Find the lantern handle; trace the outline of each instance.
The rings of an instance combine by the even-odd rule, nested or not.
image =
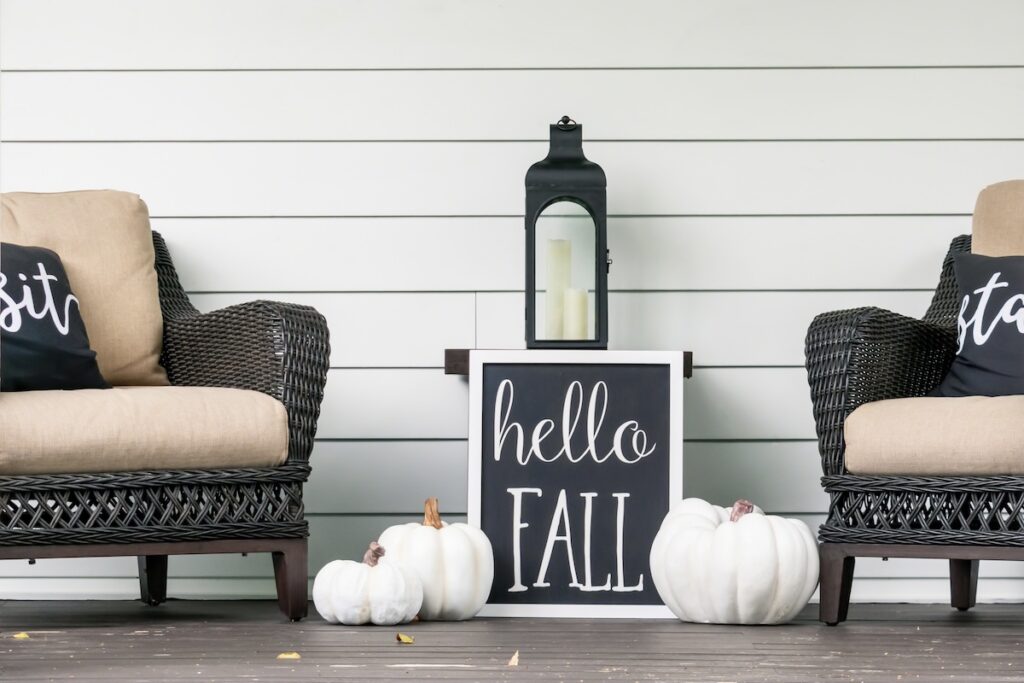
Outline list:
[[[578,125],[575,121],[568,116],[564,116],[555,124],[560,128],[558,129],[565,131],[572,130]]]

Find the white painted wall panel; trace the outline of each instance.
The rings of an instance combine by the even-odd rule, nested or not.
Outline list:
[[[165,236],[185,288],[193,292],[405,291],[465,291],[522,290],[524,285],[524,239],[522,218],[322,218],[154,219],[153,226]],[[609,219],[609,244],[615,262],[609,276],[609,287],[619,290],[934,289],[949,242],[954,236],[970,232],[970,215],[960,216],[625,217]]]
[[[1024,68],[1007,69],[781,70],[714,70],[382,71],[43,72],[11,73],[0,76],[0,86],[9,102],[0,125],[0,136],[8,140],[534,140],[547,138],[546,126],[564,110],[583,122],[587,139],[725,139],[1020,138],[1024,132]],[[974,108],[977,101],[990,104],[982,112]]]
[[[323,438],[366,440],[373,439],[438,439],[467,438],[468,385],[464,377],[446,375],[439,369],[335,369],[329,371],[317,436]]]
[[[131,188],[145,196],[153,214],[182,216],[255,215],[519,215],[523,209],[523,176],[529,165],[546,155],[547,143],[399,142],[394,143],[285,142],[266,143],[7,143],[0,161],[0,189],[51,191],[88,187]],[[609,179],[608,212],[618,214],[814,214],[971,213],[978,188],[1004,179],[1024,175],[1024,141],[976,142],[593,142],[587,146],[588,157],[603,166]]]
[[[881,0],[822,4],[813,0],[783,0],[767,4],[757,0],[685,1],[639,0],[626,4],[609,2],[522,0],[512,3],[489,0],[401,0],[397,2],[310,0],[228,0],[212,4],[199,0],[163,0],[147,3],[146,12],[136,11],[129,0],[3,0],[4,21],[0,23],[0,67],[5,69],[216,68],[428,68],[744,66],[983,65],[1024,63],[1024,48],[1018,38],[1023,9],[1012,0],[988,0],[981,11],[973,2],[912,0],[895,4]]]
[[[227,292],[364,291],[466,291],[523,288],[523,219],[507,218],[407,218],[320,218],[154,219],[153,226],[165,237],[184,286],[191,291]]]
[[[815,438],[809,391],[804,368],[696,368],[693,377],[685,381],[685,438],[726,440],[735,439],[792,439]]]
[[[804,361],[804,336],[811,319],[820,312],[865,306],[876,306],[914,317],[922,316],[931,300],[931,291],[699,291],[613,292],[610,296],[610,349],[692,350],[699,366],[802,365]],[[446,348],[524,348],[523,295],[517,292],[445,293],[248,293],[192,294],[193,303],[203,312],[259,298],[280,299],[314,307],[326,316],[331,332],[332,368],[440,368]],[[752,333],[757,335],[757,344],[748,342]]]
[[[395,438],[410,439],[467,439],[468,386],[464,377],[444,375],[439,369],[334,369],[329,372],[317,437],[323,438],[366,440]],[[690,439],[774,439],[815,438],[806,374],[802,367],[764,368],[698,368],[685,383],[685,438]]]
[[[932,293],[927,291],[816,291],[812,292],[772,291],[723,292],[719,291],[674,291],[638,292],[611,292],[609,299],[609,349],[691,350],[694,354],[694,363],[699,366],[804,365],[804,336],[813,317],[821,312],[866,306],[875,306],[920,319],[931,301]],[[477,343],[480,348],[525,348],[524,326],[521,319],[525,297],[520,293],[479,293],[477,297]]]
[[[870,2],[646,0],[631,3],[464,0],[333,1],[201,0],[0,0],[0,188],[41,191],[113,186],[142,193],[170,246],[185,285],[203,311],[258,297],[313,304],[327,316],[332,334],[332,365],[306,498],[311,528],[311,574],[330,558],[355,556],[389,524],[414,519],[424,497],[437,494],[456,520],[465,510],[467,382],[440,371],[444,347],[517,347],[522,345],[523,173],[545,150],[546,124],[564,111],[586,124],[587,154],[609,173],[612,347],[693,349],[697,368],[686,384],[685,491],[724,504],[741,495],[817,526],[826,510],[801,353],[806,324],[818,311],[871,304],[918,316],[925,309],[950,237],[969,231],[975,194],[987,183],[1024,175],[1024,5],[1013,0]],[[134,559],[0,562],[0,596],[132,597],[136,590]],[[268,556],[174,558],[170,591],[178,597],[267,596],[274,592]],[[944,561],[859,561],[855,600],[946,600]],[[982,564],[981,600],[1021,599],[1024,565],[992,562]]]
[[[350,441],[340,442],[320,441],[315,445],[311,460],[317,474],[305,485],[304,496],[306,512],[318,514],[412,514],[422,511],[424,501],[429,497],[437,497],[442,513],[465,514],[467,490],[467,443],[463,440],[445,441]]]

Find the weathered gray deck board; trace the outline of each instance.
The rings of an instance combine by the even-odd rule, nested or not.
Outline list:
[[[503,680],[826,681],[1020,681],[1024,676],[1024,605],[984,605],[962,614],[942,605],[854,605],[850,621],[832,629],[817,623],[813,607],[791,626],[759,628],[693,625],[674,621],[481,619],[458,623],[415,623],[398,628],[330,626],[315,616],[297,625],[284,622],[272,602],[171,602],[156,608],[129,602],[0,602],[0,680],[156,681],[186,678],[205,681],[346,679],[359,680]],[[399,645],[394,638],[399,630],[417,638],[414,645]],[[276,660],[278,653],[299,651],[302,660]],[[520,654],[519,667],[506,665],[517,649]],[[29,639],[14,639],[18,632],[28,632]]]

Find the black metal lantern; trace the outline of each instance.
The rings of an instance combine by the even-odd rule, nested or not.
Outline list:
[[[608,257],[606,211],[606,178],[601,166],[586,159],[582,147],[582,126],[566,116],[550,127],[550,149],[547,157],[531,166],[526,175],[526,346],[531,349],[581,348],[606,349],[608,345],[607,298],[607,277],[611,262]]]

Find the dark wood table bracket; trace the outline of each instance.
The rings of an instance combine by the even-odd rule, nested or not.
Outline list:
[[[470,349],[445,349],[445,374],[452,375],[469,375],[469,363]],[[692,376],[692,352],[684,351],[684,357],[683,374],[684,378],[688,378]]]

